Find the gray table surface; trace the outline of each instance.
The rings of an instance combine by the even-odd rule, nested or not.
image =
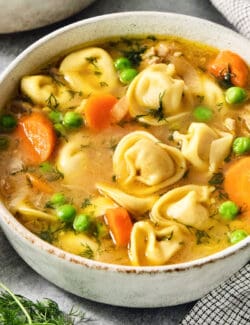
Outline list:
[[[186,315],[195,303],[190,303],[172,307],[148,309],[136,309],[116,307],[93,302],[77,297],[62,290],[45,280],[31,269],[16,253],[12,248],[4,236],[0,228],[0,281],[9,287],[15,292],[26,296],[34,300],[46,297],[53,299],[58,302],[60,306],[63,310],[68,311],[73,305],[77,306],[89,316],[94,321],[90,324],[143,324],[165,324],[169,325],[178,324],[183,317]],[[22,51],[32,43],[41,37],[58,28],[82,19],[98,15],[114,12],[138,10],[147,10],[175,12],[195,16],[213,21],[232,28],[228,22],[214,9],[208,0],[98,0],[89,7],[76,15],[59,23],[54,24],[46,27],[31,31],[7,35],[0,35],[0,72]]]

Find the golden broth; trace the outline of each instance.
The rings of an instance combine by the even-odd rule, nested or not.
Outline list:
[[[246,212],[239,214],[232,220],[224,220],[218,211],[219,206],[229,198],[223,187],[223,178],[218,179],[234,161],[241,158],[231,153],[232,142],[226,156],[211,170],[195,166],[196,162],[185,156],[183,136],[188,134],[190,125],[198,126],[198,122],[192,114],[194,108],[202,104],[213,111],[213,119],[201,124],[213,130],[203,132],[217,132],[218,139],[225,137],[232,138],[249,135],[249,105],[248,101],[236,106],[225,103],[224,98],[225,91],[213,77],[206,72],[207,65],[217,55],[218,51],[203,45],[171,37],[164,39],[151,36],[139,39],[116,39],[95,44],[95,48],[104,49],[106,54],[93,55],[85,57],[84,65],[75,57],[66,61],[64,57],[36,74],[48,77],[35,82],[29,75],[21,84],[21,91],[5,108],[4,114],[12,114],[21,124],[22,116],[28,116],[33,112],[41,112],[52,120],[53,125],[57,131],[57,140],[52,154],[46,159],[37,163],[30,162],[15,129],[11,132],[2,131],[2,136],[8,139],[9,146],[2,149],[0,162],[1,178],[0,189],[3,199],[7,206],[24,226],[45,240],[66,251],[89,258],[109,263],[132,265],[153,265],[185,262],[215,253],[231,245],[228,236],[233,230],[240,229],[250,233],[250,222]],[[114,171],[114,155],[122,140],[126,135],[139,131],[150,153],[150,147],[167,161],[172,159],[166,151],[165,144],[177,150],[186,167],[179,178],[165,186],[152,190],[152,185],[138,184],[141,174],[135,175],[136,181],[127,186]],[[85,112],[87,100],[96,93],[106,93],[105,89],[111,87],[107,92],[120,99],[126,97],[126,104],[132,112],[127,111],[109,125],[99,130],[91,128],[86,121],[84,126],[73,128],[66,128],[63,118],[67,112],[77,112],[86,120]],[[132,232],[131,242],[125,247],[118,247],[110,233],[109,225],[105,217],[107,209],[123,206],[117,198],[96,184],[103,183],[111,187],[112,194],[117,188],[130,197],[133,207],[124,199],[125,207],[129,212],[133,225],[140,223],[144,228],[138,230],[138,234]],[[154,207],[166,194],[189,184],[206,188],[214,188],[208,193],[209,198],[199,201],[199,192],[195,193],[196,203],[189,208],[197,213],[198,209],[204,216],[204,224],[195,217],[188,217],[188,221],[184,220],[189,211],[179,212],[185,204],[189,207],[191,196],[178,205],[173,200],[165,207],[173,217],[167,216],[162,224],[154,220]],[[86,230],[78,231],[72,227],[73,220],[66,222],[61,221],[57,214],[58,205],[51,203],[51,197],[56,193],[64,193],[65,203],[73,205],[79,214],[87,215],[91,220],[91,226]],[[105,70],[111,61],[124,56],[130,59],[134,68],[139,73],[131,83],[125,84],[119,81],[120,70],[111,72]],[[142,161],[137,160],[140,155],[147,161],[149,154],[138,146],[138,154],[134,163],[141,166],[140,172],[149,173]],[[208,153],[204,148],[210,140],[206,143],[201,141],[197,150],[202,161],[209,161]],[[153,203],[141,213],[134,212],[142,201],[154,196]],[[172,91],[159,91],[162,86],[157,84],[158,74],[170,89],[173,83],[176,87]],[[166,117],[163,111],[172,98],[171,113]],[[183,86],[179,107],[176,103],[176,92]],[[153,144],[145,136],[145,132],[155,137],[158,141]],[[133,110],[137,104],[139,109],[144,108],[144,112],[136,115]],[[164,164],[155,170],[162,169],[165,174],[173,167],[165,168]],[[136,89],[131,86],[137,77],[139,81]],[[149,77],[139,78],[145,70],[149,73]],[[155,65],[164,70],[150,71]],[[151,250],[152,258],[147,257],[147,249]],[[170,233],[166,232],[167,227],[175,227]],[[156,97],[158,106],[151,106]],[[124,104],[120,104],[117,111],[124,109]],[[127,153],[123,154],[122,162],[127,159]],[[160,163],[151,158],[149,163]],[[150,105],[145,109],[144,104],[148,101]],[[93,86],[93,92],[85,91]],[[150,244],[151,235],[155,244]],[[152,230],[146,230],[149,223]],[[158,143],[164,144],[159,150]],[[165,72],[165,67],[169,67],[169,72]],[[156,175],[160,179],[166,176]],[[82,89],[76,87],[84,84]],[[159,254],[159,259],[153,257]]]

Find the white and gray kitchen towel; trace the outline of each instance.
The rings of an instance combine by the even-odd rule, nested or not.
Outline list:
[[[250,40],[250,0],[210,0],[211,2],[218,10],[239,32]]]
[[[187,316],[182,320],[181,325],[250,325],[250,264],[248,264],[217,288],[213,290],[197,302]]]

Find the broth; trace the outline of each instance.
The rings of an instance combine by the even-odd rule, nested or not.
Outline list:
[[[240,88],[245,97],[238,104],[227,99],[228,88],[237,85],[230,61],[227,75],[222,68],[220,76],[209,70],[212,61],[217,59],[219,51],[211,47],[181,39],[148,36],[148,37],[105,40],[93,45],[76,50],[32,75],[23,77],[20,83],[20,92],[9,101],[0,119],[1,129],[0,190],[5,204],[23,225],[44,240],[68,252],[107,263],[130,265],[155,265],[180,263],[200,258],[222,250],[247,236],[250,231],[248,203],[240,194],[235,197],[230,176],[234,167],[241,161],[246,161],[250,150],[249,124],[249,80]],[[247,145],[238,144],[234,142],[243,141]]]

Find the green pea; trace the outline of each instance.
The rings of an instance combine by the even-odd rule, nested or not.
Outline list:
[[[213,110],[205,106],[197,106],[193,111],[193,116],[195,119],[196,120],[200,122],[209,122],[213,117]]]
[[[229,88],[228,88],[225,94],[225,99],[228,104],[238,104],[244,102],[247,98],[247,94],[246,90],[240,87],[231,87]]]
[[[236,217],[239,212],[239,207],[232,201],[224,201],[219,207],[219,212],[224,220],[232,220]]]
[[[17,121],[15,117],[13,115],[9,114],[5,114],[0,117],[0,125],[5,129],[10,130],[8,129],[12,129],[17,126]]]
[[[74,206],[70,204],[65,204],[58,207],[56,212],[59,219],[64,222],[71,222],[74,218],[76,214],[76,210]]]
[[[50,200],[51,205],[55,206],[59,206],[64,204],[66,201],[65,195],[64,194],[59,192],[60,193],[57,193],[53,194],[53,195]]]
[[[52,111],[49,113],[49,117],[52,122],[56,124],[56,123],[60,123],[62,121],[63,117],[62,118],[62,113],[58,111]]]
[[[233,142],[232,148],[234,153],[237,155],[239,155],[250,152],[250,137],[237,137]]]
[[[73,223],[73,228],[77,231],[81,232],[82,231],[84,232],[89,230],[91,224],[91,220],[89,215],[85,214],[80,214],[76,216]]]
[[[121,71],[120,76],[120,81],[125,84],[129,84],[136,76],[138,73],[138,71],[136,69],[132,68],[128,68]]]
[[[132,66],[131,62],[128,58],[124,57],[118,57],[120,58],[116,59],[114,63],[116,70],[121,71],[125,69],[133,67]]]
[[[64,116],[63,120],[63,124],[68,128],[78,128],[82,126],[83,124],[83,118],[81,114],[76,112],[67,112]]]
[[[238,229],[236,230],[235,230],[230,233],[229,234],[229,240],[231,244],[235,244],[239,242],[248,236],[248,233],[244,230]]]
[[[4,150],[8,148],[9,144],[9,140],[8,138],[4,136],[0,136],[0,150]]]

